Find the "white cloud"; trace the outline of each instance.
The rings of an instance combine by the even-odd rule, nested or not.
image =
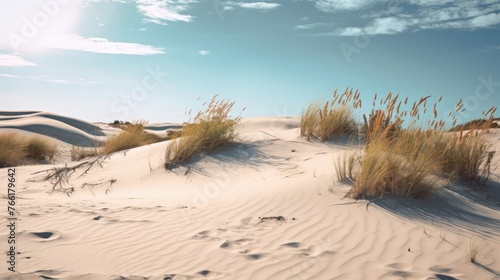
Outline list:
[[[202,50],[198,52],[200,55],[204,56],[209,54],[210,52],[206,50]]]
[[[163,25],[167,24],[163,21],[176,21],[191,22],[193,18],[191,15],[182,14],[180,13],[188,9],[189,4],[196,3],[196,0],[137,0],[137,8],[139,12],[146,16],[145,21]]]
[[[36,66],[36,64],[26,60],[20,56],[16,55],[6,54],[0,54],[0,66],[13,67],[15,67]]]
[[[429,6],[444,5],[448,3],[454,2],[456,0],[410,0],[409,2],[412,4],[416,5],[425,6]]]
[[[313,23],[309,24],[304,24],[295,26],[295,29],[300,30],[309,30],[324,27],[329,27],[333,25],[332,23]]]
[[[72,81],[70,80],[60,79],[47,76],[22,76],[10,74],[2,73],[0,73],[0,77],[6,78],[23,79],[35,80],[40,81],[52,83],[67,84],[88,84],[86,85],[101,84],[105,82],[103,81],[94,81],[88,80],[81,78]]]
[[[254,2],[250,3],[240,3],[239,5],[240,7],[249,9],[268,10],[277,8],[282,5],[277,3],[261,2]]]
[[[339,30],[337,34],[335,35],[348,36],[356,36],[365,35],[365,33],[363,30],[363,29],[355,27],[349,27]]]
[[[230,1],[225,3],[226,5],[225,10],[231,10],[226,8],[229,7],[238,7],[247,9],[260,10],[270,10],[275,9],[281,6],[282,5],[278,3],[264,2],[238,2]]]
[[[57,49],[72,50],[97,53],[110,54],[144,55],[151,55],[164,53],[163,49],[148,45],[144,45],[136,43],[116,42],[109,41],[108,39],[102,38],[85,38],[78,35],[66,35],[66,36],[53,40],[43,42],[42,47]]]
[[[42,81],[54,83],[60,83],[69,84],[70,82],[66,80],[59,79],[55,79],[43,77],[24,77],[17,75],[8,74],[0,73],[0,77],[9,78],[22,79],[26,79]]]
[[[20,76],[16,75],[8,74],[0,73],[0,77],[11,78],[20,78]]]
[[[473,0],[463,1],[441,0],[402,0],[398,1],[380,0],[302,0],[314,2],[317,8],[326,12],[337,13],[341,12],[345,15],[350,15],[352,19],[350,25],[339,27],[331,32],[322,33],[316,35],[343,36],[373,35],[384,34],[396,34],[409,31],[415,31],[433,29],[453,29],[474,30],[482,28],[496,28],[500,23],[500,0]],[[297,25],[295,29],[310,29],[323,25],[316,23]],[[342,26],[340,21],[336,26]]]
[[[476,28],[480,28],[489,27],[494,25],[498,25],[500,22],[500,13],[489,13],[491,14],[477,16],[470,21],[471,27]]]
[[[380,18],[375,20],[368,26],[364,29],[365,33],[369,35],[384,34],[395,34],[400,33],[406,30],[409,24],[406,20],[399,19],[395,17],[389,17],[387,18]]]
[[[332,12],[344,10],[357,10],[365,7],[371,3],[371,2],[375,2],[377,1],[361,0],[317,0],[316,3],[316,7],[321,10],[327,12]]]

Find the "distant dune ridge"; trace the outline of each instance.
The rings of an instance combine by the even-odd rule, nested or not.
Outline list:
[[[50,113],[28,111],[30,112],[10,112],[0,111],[0,129],[12,129],[22,131],[35,133],[53,138],[72,145],[76,145],[84,147],[91,147],[97,144],[101,144],[104,140],[106,135],[99,127],[91,123]]]
[[[261,117],[243,119],[237,129],[237,142],[215,153],[198,155],[187,164],[171,171],[164,169],[164,153],[171,140],[112,154],[91,166],[92,158],[73,163],[66,157],[60,157],[54,165],[34,165],[17,167],[19,227],[17,238],[19,249],[18,262],[19,274],[9,274],[5,267],[5,253],[0,258],[0,279],[177,279],[500,279],[500,170],[497,156],[492,164],[491,180],[488,189],[468,191],[456,184],[437,189],[428,199],[418,200],[386,197],[369,201],[346,198],[351,186],[337,181],[334,164],[337,159],[347,153],[360,152],[360,147],[348,141],[310,142],[300,138],[300,119],[296,117]],[[8,131],[49,137],[66,152],[74,145],[89,147],[100,144],[121,130],[104,124],[95,124],[50,113],[29,111],[25,112],[0,112],[0,133]],[[74,190],[70,193],[58,192],[52,181],[42,180],[55,168],[74,168],[62,187]],[[146,131],[162,135],[169,129],[179,129],[179,124],[149,124]],[[490,150],[500,153],[499,129],[493,129],[485,136],[491,144]],[[466,259],[472,243],[480,248],[475,265]],[[0,211],[0,229],[7,227],[6,211]],[[6,184],[7,169],[0,169],[0,184]],[[5,241],[6,231],[0,230],[1,239]]]

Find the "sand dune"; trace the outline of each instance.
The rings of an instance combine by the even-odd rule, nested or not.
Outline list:
[[[73,145],[85,147],[92,147],[96,145],[100,145],[105,139],[106,135],[99,127],[93,124],[75,119],[54,114],[41,112],[0,112],[0,116],[9,116],[7,117],[0,117],[0,130],[11,129],[39,134]]]
[[[20,231],[18,235],[20,274],[12,276],[1,266],[0,275],[3,279],[191,279],[500,279],[500,177],[496,168],[489,190],[468,192],[456,185],[439,189],[432,197],[424,200],[385,198],[369,201],[344,198],[350,187],[336,181],[333,161],[345,152],[357,149],[342,142],[325,144],[299,140],[298,118],[246,118],[239,129],[241,142],[214,154],[199,156],[186,166],[167,172],[163,167],[163,157],[168,141],[113,154],[85,172],[89,165],[77,168],[64,188],[75,188],[70,196],[53,189],[51,182],[41,180],[51,171],[52,165],[18,167]],[[53,115],[35,113],[19,114],[18,118],[0,122],[0,126],[22,128],[44,125],[59,140],[94,140],[100,137],[85,130],[87,123]],[[481,252],[476,265],[466,261],[466,252],[472,236],[481,242]],[[490,134],[489,139],[497,151],[500,147],[499,135]],[[6,182],[6,169],[0,169],[0,182]],[[170,124],[156,126],[158,131],[165,130]],[[0,227],[5,228],[4,210]],[[2,230],[0,236],[4,241],[7,234]],[[76,166],[83,162],[73,162],[67,166]]]

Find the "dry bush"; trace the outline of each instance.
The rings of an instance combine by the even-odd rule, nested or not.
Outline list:
[[[322,141],[326,141],[330,140],[334,137],[346,134],[351,134],[357,131],[357,127],[353,115],[353,110],[361,105],[361,101],[359,98],[360,93],[357,91],[355,92],[351,89],[346,89],[343,94],[338,95],[335,89],[332,100],[326,102],[322,105],[318,102],[310,104],[304,112],[302,113],[300,125],[301,130],[300,135],[310,141],[311,137],[315,137]]]
[[[206,110],[198,112],[194,119],[194,123],[190,124],[184,126],[180,133],[180,137],[174,140],[168,145],[165,155],[165,168],[170,169],[188,161],[192,156],[201,152],[205,152],[209,153],[213,152],[219,148],[228,144],[234,140],[236,136],[235,129],[241,118],[231,119],[230,113],[233,107],[235,102],[227,101],[217,101],[215,95],[208,105]]]
[[[0,136],[0,167],[7,167],[16,166],[25,163],[33,163],[42,160],[51,160],[57,152],[56,147],[47,140],[37,136],[29,138],[23,137],[16,133],[5,133]]]
[[[145,127],[147,123],[144,121],[137,121],[132,124],[128,125],[124,130],[117,135],[105,142],[101,150],[101,154],[108,155],[115,152],[130,149],[141,146],[147,145],[165,140],[158,136],[144,131]]]

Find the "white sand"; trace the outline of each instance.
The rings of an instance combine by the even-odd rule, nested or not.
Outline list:
[[[18,257],[19,274],[7,273],[5,253],[0,258],[0,278],[5,279],[149,279],[500,279],[500,170],[495,170],[488,190],[467,192],[460,186],[442,188],[426,200],[397,199],[386,197],[369,201],[344,198],[350,186],[337,182],[333,162],[343,153],[356,148],[341,143],[333,144],[312,143],[299,139],[298,118],[246,118],[239,129],[241,142],[214,154],[201,156],[188,166],[167,173],[163,167],[163,156],[168,141],[114,154],[84,174],[85,168],[77,169],[65,187],[74,187],[74,192],[69,196],[52,190],[52,185],[45,181],[35,181],[48,173],[32,174],[54,167],[46,165],[18,167]],[[0,120],[0,133],[4,128],[33,131],[32,127],[43,127],[43,131],[51,131],[58,140],[71,138],[76,145],[81,139],[102,140],[100,135],[92,134],[85,122],[43,113],[9,115],[10,120]],[[479,240],[482,248],[476,265],[466,261],[466,251],[472,236]],[[6,209],[0,212],[0,248],[6,249]],[[488,138],[500,154],[500,135],[491,133]],[[7,170],[0,169],[1,194],[5,195]],[[258,218],[283,216],[284,220],[262,220]],[[111,135],[116,132],[104,129],[103,135]],[[101,184],[92,187],[83,184]],[[158,131],[165,130],[160,124]]]

